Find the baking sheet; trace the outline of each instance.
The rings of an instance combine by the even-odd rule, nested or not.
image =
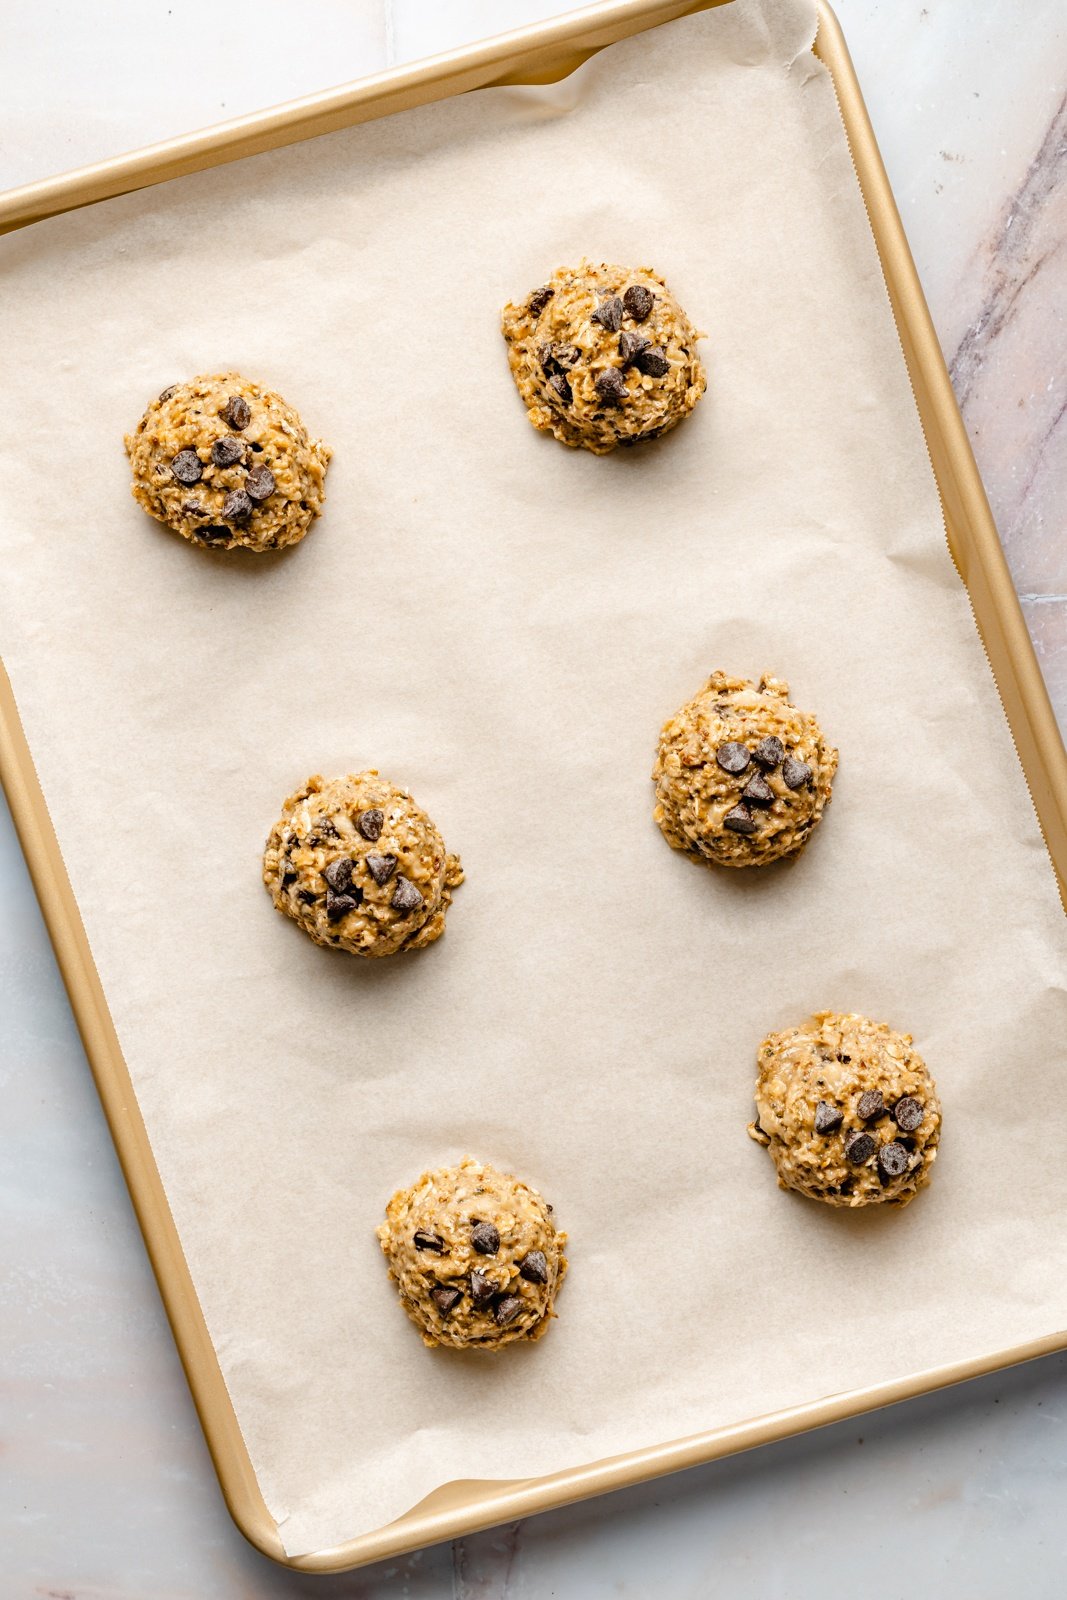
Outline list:
[[[0,643],[197,1287],[261,1486],[290,1554],[337,1543],[390,1518],[447,1479],[530,1476],[1037,1337],[1064,1323],[1057,1110],[1042,1087],[1063,1021],[1063,916],[1023,782],[943,536],[937,498],[828,80],[809,54],[809,6],[736,3],[612,48],[555,91],[493,91],[113,203],[5,240],[4,577]],[[776,1193],[768,1160],[744,1138],[758,1037],[820,1005],[864,1009],[913,1030],[938,1075],[949,1121],[933,1190],[902,1216],[840,1217]],[[494,323],[500,303],[581,252],[658,264],[709,338],[710,394],[683,430],[649,450],[598,462],[533,435],[511,391]],[[668,851],[650,821],[649,769],[658,723],[714,666],[785,673],[843,750],[834,806],[807,856],[754,882],[705,874]],[[335,448],[326,518],[299,550],[264,562],[190,552],[128,504],[119,440],[150,394],[187,372],[230,363],[276,384]],[[540,1346],[493,1363],[424,1352],[392,1301],[370,1231],[395,1184],[470,1148],[543,1186],[573,1237],[560,1323]],[[282,796],[307,773],[368,764],[413,787],[469,870],[442,945],[397,967],[366,970],[317,950],[273,913],[258,883],[258,850]]]

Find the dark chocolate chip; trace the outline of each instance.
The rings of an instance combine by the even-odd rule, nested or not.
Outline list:
[[[578,346],[558,344],[553,347],[556,361],[562,368],[571,369],[580,363],[582,353]]]
[[[548,1267],[545,1255],[542,1251],[530,1251],[519,1264],[520,1275],[529,1282],[540,1284],[545,1284],[548,1280]]]
[[[484,1309],[493,1299],[496,1292],[492,1283],[480,1269],[475,1269],[470,1275],[470,1293],[472,1302],[476,1309]]]
[[[884,1185],[903,1176],[911,1164],[909,1155],[902,1145],[895,1141],[884,1145],[878,1152],[877,1167],[880,1179]]]
[[[733,775],[739,774],[745,770],[749,764],[749,753],[745,746],[735,741],[730,741],[719,746],[715,753],[717,764],[725,771]]]
[[[248,424],[251,418],[251,411],[248,403],[242,396],[230,396],[220,412],[221,419],[230,427],[236,431],[242,431]]]
[[[226,468],[234,465],[244,459],[244,447],[242,442],[230,436],[224,436],[215,441],[212,446],[212,459],[215,465],[221,468]]]
[[[608,367],[597,374],[594,383],[598,398],[603,406],[617,406],[621,404],[626,394],[626,385],[621,371],[614,367]]]
[[[601,300],[597,308],[592,314],[592,320],[598,322],[606,329],[611,332],[618,332],[621,326],[623,315],[623,302],[618,296],[610,295]]]
[[[186,448],[176,453],[171,462],[171,470],[174,477],[183,485],[190,486],[200,481],[203,471],[203,466],[195,450],[191,448]]]
[[[623,301],[626,314],[636,321],[641,322],[645,321],[650,314],[655,298],[652,292],[642,285],[632,285],[624,292]]]
[[[634,363],[640,355],[649,345],[650,341],[642,335],[627,330],[620,332],[619,351],[624,367],[628,367]]]
[[[924,1118],[924,1108],[915,1098],[907,1096],[900,1099],[896,1104],[893,1110],[893,1118],[899,1128],[906,1133],[913,1133],[919,1128]]]
[[[662,378],[670,371],[670,362],[661,348],[649,346],[636,357],[636,365],[639,371],[648,376],[655,378]]]
[[[202,517],[210,514],[206,507],[203,506],[198,502],[190,500],[182,503],[182,512],[187,515],[195,517]]]
[[[367,868],[374,882],[380,886],[385,884],[392,875],[396,868],[398,858],[394,855],[389,854],[369,853],[366,858]]]
[[[541,342],[538,347],[538,355],[543,372],[547,375],[555,374],[561,369],[556,357],[552,342],[546,340]]]
[[[500,1238],[498,1230],[491,1222],[476,1222],[472,1228],[471,1237],[471,1242],[475,1250],[484,1255],[494,1255],[498,1252],[500,1245]]]
[[[236,522],[242,522],[247,521],[253,511],[253,502],[242,488],[227,493],[221,511],[223,518]]]
[[[281,885],[283,889],[291,883],[296,881],[298,874],[291,861],[286,857],[281,864]]]
[[[840,1127],[843,1121],[843,1112],[831,1103],[824,1101],[819,1101],[815,1109],[814,1122],[814,1131],[820,1135],[828,1135]]]
[[[265,466],[258,466],[250,471],[245,483],[246,491],[252,500],[257,503],[262,502],[269,498],[275,491],[276,486],[274,476],[270,469]]]
[[[342,857],[329,863],[324,869],[323,875],[329,887],[340,895],[349,891],[355,864],[351,857]]]
[[[455,1288],[440,1286],[431,1290],[431,1296],[442,1318],[447,1317],[454,1308],[461,1298],[461,1291]]]
[[[548,379],[547,387],[565,405],[571,405],[573,398],[573,394],[571,386],[566,376],[562,372],[558,372]]]
[[[433,1232],[425,1230],[417,1230],[414,1235],[414,1247],[420,1251],[429,1251],[440,1254],[445,1251],[445,1242],[441,1236]]]
[[[304,888],[297,890],[297,899],[303,903],[309,905],[316,903],[319,897],[317,892]]]
[[[853,1131],[847,1137],[845,1143],[845,1153],[848,1160],[854,1165],[861,1165],[867,1162],[877,1147],[877,1142],[871,1134],[865,1132]]]
[[[757,773],[748,782],[742,793],[742,799],[750,805],[764,806],[772,804],[775,798],[774,793],[764,777]]]
[[[361,835],[370,842],[375,842],[380,838],[384,824],[384,812],[380,809],[375,808],[360,813],[356,820],[356,826]]]
[[[355,889],[350,893],[335,893],[332,889],[328,889],[326,899],[327,916],[331,922],[339,921],[359,906],[363,898],[361,890]]]
[[[338,839],[340,835],[333,821],[329,817],[319,818],[318,826],[322,834],[331,838]]]
[[[505,1326],[511,1323],[518,1315],[522,1308],[522,1301],[520,1297],[512,1295],[506,1295],[497,1302],[494,1313],[495,1320],[499,1326]]]
[[[756,819],[744,804],[738,804],[727,812],[723,820],[724,827],[736,833],[747,836],[755,833],[757,826]]]
[[[753,760],[766,771],[771,771],[783,761],[785,754],[783,743],[777,736],[769,736],[758,743],[752,752]]]
[[[231,530],[220,525],[209,525],[199,529],[196,537],[201,541],[209,543],[216,543],[231,540]]]
[[[158,397],[158,403],[163,404],[170,400],[177,391],[178,385],[172,385],[163,390]]]
[[[886,1110],[882,1092],[878,1090],[870,1090],[865,1092],[860,1096],[857,1106],[857,1114],[862,1121],[876,1121],[884,1115]]]
[[[402,874],[398,874],[391,901],[391,906],[405,915],[421,910],[424,904],[424,897],[415,885]]]
[[[547,285],[539,288],[532,293],[527,301],[527,312],[534,317],[538,317],[555,293],[553,288]]]
[[[791,757],[786,757],[783,764],[782,771],[783,779],[789,789],[795,790],[811,781],[812,769],[809,764]]]

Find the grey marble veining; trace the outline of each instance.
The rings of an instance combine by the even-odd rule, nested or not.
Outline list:
[[[222,1504],[10,822],[0,803],[0,1081],[3,1087],[0,1313],[0,1600],[233,1600],[311,1594],[357,1600],[597,1600],[620,1597],[823,1600],[829,1587],[871,1587],[889,1600],[915,1595],[1059,1597],[1067,1552],[1067,1355],[740,1457],[334,1580],[302,1578],[273,1567],[240,1541]],[[1061,1],[838,0],[844,25],[1053,699],[1067,720],[1067,445],[1064,307],[1067,303],[1067,14]],[[77,9],[67,0],[57,8],[21,8],[8,18],[0,67],[0,185],[6,186],[563,9],[551,0],[321,1],[298,12],[276,0],[128,5],[122,0]]]

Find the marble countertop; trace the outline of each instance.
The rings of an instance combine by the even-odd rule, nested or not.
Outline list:
[[[362,1600],[542,1600],[548,1596],[822,1600],[828,1581],[872,1583],[889,1600],[915,1593],[1060,1596],[1067,1548],[1067,1354],[668,1479],[340,1578],[306,1579],[270,1565],[239,1538],[223,1506],[10,821],[0,799],[0,1078],[4,1091],[0,1216],[4,1244],[0,1313],[0,1600],[239,1600],[310,1593]],[[1067,541],[1060,536],[1067,491],[1067,14],[1061,0],[981,0],[837,0],[844,25],[1060,724],[1067,730]],[[276,0],[187,1],[183,6],[110,0],[85,8],[22,7],[7,16],[0,72],[0,188],[13,185],[563,10],[559,0],[360,0],[316,0],[298,9]]]

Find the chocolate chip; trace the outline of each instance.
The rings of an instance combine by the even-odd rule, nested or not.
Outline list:
[[[621,370],[610,366],[597,374],[594,383],[597,395],[602,405],[609,406],[617,406],[621,404],[626,394],[626,385]]]
[[[163,390],[158,397],[157,404],[165,404],[177,391],[178,385],[172,385]]]
[[[258,466],[249,472],[245,485],[246,491],[252,500],[257,503],[262,502],[269,498],[275,491],[276,486],[274,476],[269,468],[265,466]]]
[[[571,405],[573,398],[573,394],[571,386],[567,378],[561,371],[549,378],[547,386],[550,391],[554,393],[564,405]]]
[[[540,1284],[545,1284],[548,1280],[548,1267],[546,1258],[544,1253],[540,1250],[529,1252],[519,1264],[520,1275],[529,1282]]]
[[[248,424],[251,418],[251,411],[248,403],[242,396],[230,396],[219,414],[223,421],[230,427],[236,431],[242,431]]]
[[[361,835],[370,842],[375,842],[380,838],[384,824],[384,812],[380,809],[375,808],[360,813],[356,820],[356,826]]]
[[[555,291],[552,287],[546,285],[539,288],[530,295],[527,304],[527,311],[533,317],[537,318],[553,296]]]
[[[812,768],[807,763],[791,757],[785,757],[782,769],[782,776],[784,781],[789,789],[795,790],[808,783],[812,776]]]
[[[623,299],[625,311],[632,319],[638,322],[644,322],[650,314],[655,298],[652,292],[642,285],[633,285],[626,290]]]
[[[447,1317],[461,1298],[461,1291],[455,1288],[447,1287],[437,1287],[431,1290],[431,1297],[442,1317]]]
[[[190,486],[200,481],[203,471],[203,466],[195,450],[191,448],[185,448],[177,453],[173,458],[170,465],[173,476],[183,485]]]
[[[394,855],[389,854],[369,853],[366,858],[366,864],[373,881],[380,886],[385,884],[392,875],[396,868],[398,858]]]
[[[772,804],[775,798],[774,793],[764,777],[757,773],[749,781],[742,793],[742,799],[750,805],[764,806]]]
[[[210,514],[208,510],[198,502],[190,500],[182,503],[182,512],[187,515],[195,517],[202,517]]]
[[[719,746],[715,753],[716,762],[725,771],[733,775],[739,774],[745,770],[749,764],[749,753],[745,746],[735,741],[730,741]]]
[[[496,1292],[492,1283],[481,1269],[475,1269],[470,1275],[470,1293],[472,1302],[476,1309],[484,1309],[492,1300]]]
[[[561,366],[568,369],[572,368],[580,362],[582,353],[578,346],[558,344],[553,347],[556,361]]]
[[[636,358],[636,366],[640,372],[654,378],[664,377],[670,371],[670,363],[664,351],[657,347],[650,347],[641,352]]]
[[[842,1111],[827,1101],[819,1101],[816,1106],[814,1118],[814,1131],[820,1135],[828,1135],[840,1127],[843,1121],[843,1115]]]
[[[554,348],[551,342],[546,340],[541,342],[538,347],[538,355],[543,372],[547,375],[555,374],[560,371],[560,366],[556,358]]]
[[[327,889],[326,906],[328,919],[333,923],[340,920],[358,907],[362,901],[362,892],[357,889],[350,893],[336,893],[331,889]]]
[[[242,443],[231,436],[224,436],[213,443],[211,453],[214,464],[221,468],[227,468],[243,460],[244,456],[244,447]]]
[[[293,882],[297,880],[298,874],[291,861],[286,857],[281,863],[281,885],[283,889]]]
[[[877,1165],[879,1176],[883,1184],[889,1183],[903,1176],[910,1166],[910,1159],[908,1153],[900,1143],[893,1142],[884,1145],[878,1152]]]
[[[618,296],[610,295],[601,300],[597,308],[592,314],[592,320],[598,322],[607,330],[611,332],[618,332],[621,326],[623,315],[623,302]]]
[[[424,904],[424,897],[414,884],[402,874],[398,874],[393,894],[390,902],[392,907],[405,915],[421,910]]]
[[[880,1090],[868,1090],[861,1095],[857,1104],[857,1114],[862,1121],[874,1121],[880,1119],[885,1113],[884,1097]]]
[[[471,1242],[475,1250],[484,1255],[494,1255],[498,1252],[500,1244],[500,1238],[498,1230],[492,1223],[484,1222],[476,1222],[472,1228],[471,1237]]]
[[[723,820],[724,827],[736,833],[743,835],[750,835],[756,832],[757,822],[745,805],[739,804],[727,812]]]
[[[209,543],[214,543],[231,540],[231,530],[221,525],[209,525],[198,530],[197,536],[198,540]]]
[[[245,522],[250,516],[253,509],[253,504],[247,493],[242,489],[237,489],[227,494],[222,506],[221,515],[226,519],[236,522]]]
[[[760,741],[755,747],[752,753],[753,759],[766,771],[772,770],[783,761],[785,754],[784,746],[781,740],[776,736],[770,736]]]
[[[306,888],[302,888],[297,891],[297,899],[303,903],[308,905],[315,904],[319,897],[317,892]]]
[[[624,329],[620,334],[619,345],[619,352],[625,368],[632,365],[643,351],[649,346],[650,342],[646,337]]]
[[[919,1128],[924,1118],[924,1110],[921,1104],[913,1097],[907,1096],[900,1099],[896,1104],[893,1110],[893,1117],[899,1129],[906,1133],[913,1133]]]
[[[425,1230],[419,1230],[415,1232],[413,1242],[417,1251],[429,1251],[440,1254],[445,1251],[445,1242],[441,1236],[433,1232]]]
[[[323,875],[329,887],[340,895],[350,890],[355,862],[349,857],[342,857],[329,863],[324,869]]]
[[[848,1160],[854,1165],[861,1165],[868,1161],[877,1147],[877,1142],[871,1134],[865,1132],[853,1131],[847,1137],[845,1143],[845,1153]]]
[[[499,1300],[495,1308],[494,1314],[495,1320],[499,1326],[506,1326],[514,1320],[522,1309],[522,1301],[520,1297],[512,1295],[506,1295]]]

